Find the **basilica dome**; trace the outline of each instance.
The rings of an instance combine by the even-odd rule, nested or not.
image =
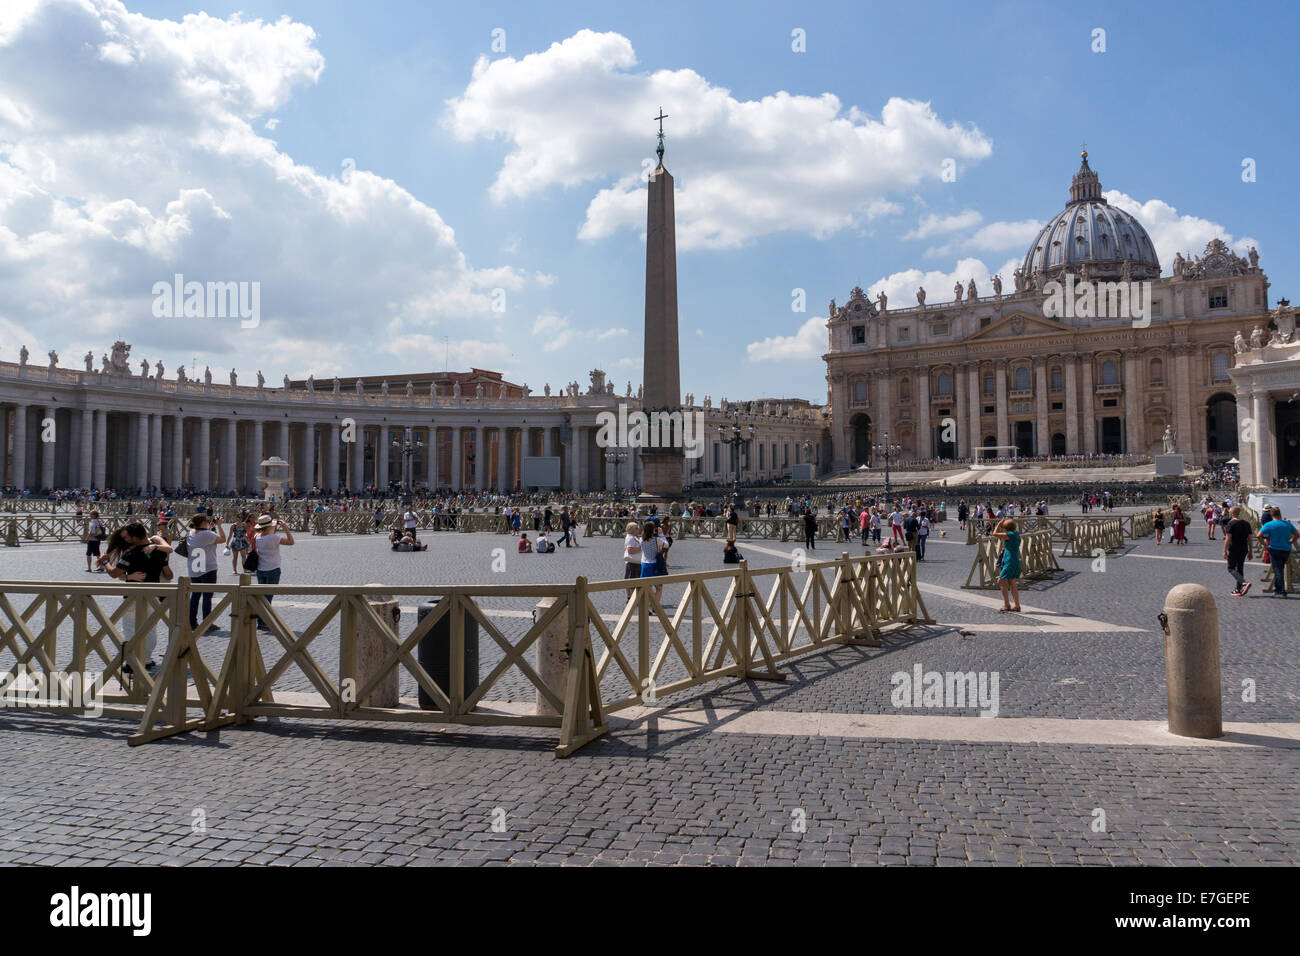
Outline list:
[[[1110,205],[1102,195],[1098,176],[1089,166],[1085,150],[1079,171],[1074,175],[1067,207],[1048,221],[1028,249],[1021,274],[1040,290],[1044,282],[1060,278],[1066,271],[1081,278],[1114,280],[1159,278],[1161,270],[1159,260],[1148,233],[1138,220],[1128,213]]]

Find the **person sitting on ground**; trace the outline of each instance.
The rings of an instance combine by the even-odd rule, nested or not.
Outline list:
[[[739,564],[742,558],[734,542],[727,542],[724,548],[723,559],[723,563],[730,564]]]
[[[534,550],[532,544],[528,537],[527,532],[521,532],[518,542],[517,553],[530,553]]]
[[[555,548],[554,544],[550,541],[545,531],[543,531],[536,542],[535,553],[553,553]]]

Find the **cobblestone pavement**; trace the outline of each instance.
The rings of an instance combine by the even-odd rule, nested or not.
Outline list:
[[[269,721],[127,749],[125,723],[0,712],[0,863],[64,862],[447,863],[640,863],[1185,864],[1295,863],[1300,855],[1300,751],[1287,749],[983,744],[678,731],[614,733],[567,760],[553,759],[554,732]],[[1199,581],[1216,593],[1221,623],[1225,721],[1293,721],[1300,710],[1300,601],[1230,597],[1219,542],[1206,542],[1203,529],[1183,548],[1140,540],[1093,571],[1091,559],[1061,559],[1066,575],[1023,592],[1023,605],[1058,615],[1008,619],[987,606],[990,593],[960,591],[973,553],[949,521],[949,538],[935,538],[919,574],[929,612],[942,626],[894,632],[883,649],[840,647],[788,662],[786,683],[724,682],[670,699],[688,708],[892,714],[890,674],[921,664],[925,670],[999,672],[1001,716],[1151,720],[1164,716],[1163,636],[1154,618],[1169,587]],[[393,554],[378,537],[303,537],[287,555],[284,583],[536,583],[619,576],[621,541],[593,538],[553,555],[517,555],[508,536],[434,534],[427,554]],[[77,545],[32,545],[0,552],[0,579],[91,581]],[[673,547],[674,571],[719,568],[719,543],[691,540]],[[754,568],[786,563],[793,543],[740,542]],[[307,625],[324,598],[276,601],[295,630]],[[519,634],[533,600],[500,600],[502,630]],[[809,560],[862,551],[851,544],[817,548]],[[507,547],[505,572],[492,572],[493,550]],[[971,715],[973,710],[932,708],[901,713]],[[621,591],[599,604],[605,615],[618,611]],[[1256,702],[1242,702],[1244,680],[1255,682]],[[1098,809],[1105,813],[1106,832],[1093,832]],[[329,671],[329,647],[312,648]]]

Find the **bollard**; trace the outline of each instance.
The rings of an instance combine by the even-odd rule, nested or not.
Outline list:
[[[564,702],[569,664],[568,648],[571,629],[571,611],[567,610],[559,614],[538,637],[535,644],[535,665],[540,679],[560,700]],[[560,713],[550,703],[539,690],[536,694],[535,714],[540,715],[556,715]],[[539,601],[533,612],[535,621],[551,609],[559,598],[547,597]]]
[[[1217,738],[1223,736],[1222,717],[1219,630],[1217,606],[1210,591],[1198,584],[1180,584],[1171,589],[1166,596],[1164,612],[1159,618],[1165,632],[1166,672],[1169,732],[1177,735],[1200,738]]]
[[[5,541],[5,545],[9,547],[20,547],[18,532],[17,518],[11,518],[7,525],[7,531]]]
[[[356,677],[358,690],[366,685],[373,675],[379,671],[392,647],[392,642],[386,636],[379,633],[371,621],[358,615],[356,630]],[[379,681],[372,692],[358,704],[363,707],[396,708],[399,703],[399,668],[394,666]],[[396,635],[400,612],[398,601],[384,593],[366,593],[366,602],[381,621],[392,621],[392,635]],[[368,587],[380,587],[373,584]]]

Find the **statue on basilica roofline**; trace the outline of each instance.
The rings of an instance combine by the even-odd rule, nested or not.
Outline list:
[[[53,350],[48,351],[49,365],[49,369],[52,371],[57,368],[59,357],[57,352]]]
[[[25,345],[20,348],[19,357],[19,363],[20,367],[24,367],[27,365],[29,358],[29,351]]]
[[[160,381],[164,378],[165,367],[161,360],[155,362],[155,379]]]
[[[882,289],[878,294],[877,298],[878,306],[878,310],[882,312],[886,311],[888,299],[886,294]]]
[[[1250,338],[1250,345],[1252,349],[1261,349],[1264,345],[1264,331],[1262,326],[1256,325],[1252,331]]]
[[[1002,282],[1000,274],[995,274],[992,281],[994,295],[997,297],[1001,297],[1002,291]]]
[[[926,303],[926,290],[922,287],[917,287],[916,296],[919,306],[924,307]]]
[[[967,299],[973,302],[978,299],[978,297],[975,280],[971,278],[968,285],[967,294]]]
[[[1247,341],[1239,329],[1237,330],[1234,339],[1234,348],[1236,353],[1239,354],[1246,352],[1249,348]]]
[[[176,380],[178,384],[183,384],[187,381],[185,367],[182,365],[177,367]],[[287,379],[286,384],[287,386]]]
[[[954,301],[957,303],[961,303],[963,296],[963,285],[958,281],[954,287]]]
[[[94,372],[94,364],[93,351],[88,351],[84,357],[85,369],[88,372]]]
[[[837,312],[837,308],[835,299],[831,299],[828,309],[828,318],[832,320],[836,318]]]

